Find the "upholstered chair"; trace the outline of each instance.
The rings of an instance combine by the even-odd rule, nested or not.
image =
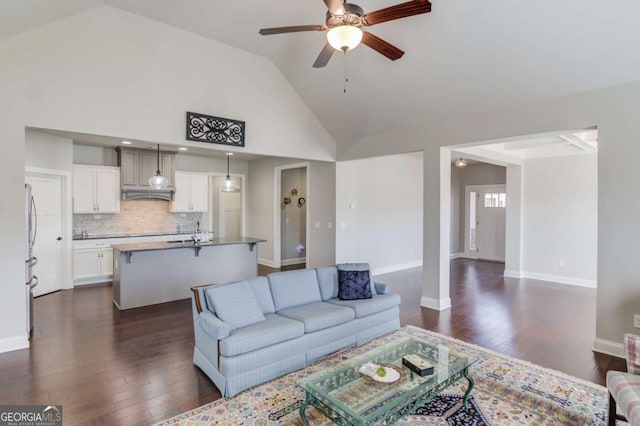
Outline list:
[[[624,347],[627,366],[627,372],[609,371],[607,373],[606,382],[609,395],[608,426],[615,426],[616,419],[629,422],[633,426],[640,426],[640,337],[632,334],[624,334]],[[616,413],[617,406],[625,416]]]

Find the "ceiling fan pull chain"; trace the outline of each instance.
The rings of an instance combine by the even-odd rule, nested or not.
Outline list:
[[[343,91],[346,95],[347,90],[348,78],[347,57],[347,51],[345,50],[343,55],[344,59],[344,86]]]

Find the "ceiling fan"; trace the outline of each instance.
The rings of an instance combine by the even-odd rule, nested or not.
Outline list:
[[[362,29],[362,28],[389,21],[430,12],[432,4],[427,0],[413,0],[365,14],[360,6],[340,0],[324,0],[327,7],[326,20],[325,25],[307,25],[267,28],[260,29],[259,34],[264,35],[269,35],[296,32],[313,31],[328,31],[327,36],[328,41],[313,64],[314,69],[326,66],[334,51],[339,50],[345,53],[362,43],[373,49],[392,60],[396,60],[403,56],[403,51],[380,38]]]

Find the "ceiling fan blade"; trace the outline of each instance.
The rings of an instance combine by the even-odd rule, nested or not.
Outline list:
[[[326,4],[327,8],[331,14],[336,15],[344,15],[345,13],[345,9],[342,0],[324,0],[325,5]]]
[[[326,43],[313,65],[314,68],[320,68],[326,66],[328,62],[332,56],[335,51],[335,49],[328,43]]]
[[[431,12],[431,3],[427,0],[413,0],[393,6],[368,13],[362,17],[364,25],[370,26],[384,22],[398,19],[420,14]]]
[[[326,27],[322,25],[303,25],[299,26],[278,27],[270,28],[264,28],[259,30],[260,35],[269,35],[287,33],[297,32],[312,31],[322,31],[326,30]]]
[[[391,60],[396,60],[400,58],[404,55],[404,51],[403,51],[380,38],[370,33],[363,31],[362,43],[375,50],[381,54],[385,56]]]

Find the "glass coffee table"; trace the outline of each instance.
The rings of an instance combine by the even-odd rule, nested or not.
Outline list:
[[[436,345],[412,336],[408,336],[386,344],[347,361],[340,368],[324,374],[320,373],[298,381],[298,385],[305,390],[306,398],[299,411],[303,424],[309,425],[305,412],[309,406],[313,406],[335,423],[341,425],[387,425],[395,423],[432,399],[458,380],[465,378],[469,384],[463,398],[463,409],[466,409],[466,403],[474,384],[473,380],[469,374],[469,367],[478,359],[462,356],[446,345]],[[399,379],[393,383],[379,383],[359,373],[360,366],[368,362],[390,365],[401,373]],[[402,365],[402,356],[416,354],[433,365],[434,369],[433,374],[421,377]]]

